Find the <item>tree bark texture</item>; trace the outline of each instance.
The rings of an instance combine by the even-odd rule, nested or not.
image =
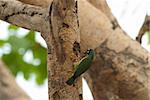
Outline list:
[[[78,6],[79,16],[79,23],[80,33],[81,53],[89,48],[92,48],[96,50],[96,59],[93,64],[93,65],[88,72],[90,77],[91,77],[93,86],[91,88],[93,92],[95,100],[150,100],[150,96],[149,95],[150,91],[149,83],[150,85],[149,79],[150,71],[149,73],[150,65],[150,56],[148,52],[140,46],[140,44],[135,41],[134,41],[127,36],[125,32],[117,25],[112,23],[112,22],[116,20],[113,20],[106,15],[101,9],[97,9],[92,5],[85,0],[79,0]],[[42,15],[49,15],[44,13],[48,13],[44,5],[42,5],[43,9],[39,7],[35,7],[31,8],[31,12],[34,11],[34,8],[43,10]],[[1,19],[12,23],[13,25],[16,21],[14,20],[9,21],[11,20],[10,19],[6,20],[1,16],[0,17]],[[49,28],[49,26],[44,18],[44,20],[43,21],[43,17],[38,17],[42,20],[41,24],[46,23]],[[48,28],[43,27],[42,32],[49,32],[50,29]],[[29,22],[26,19],[26,23],[31,23],[35,26],[34,21],[30,20]],[[53,42],[52,36],[51,35],[47,40],[51,41],[51,45]],[[57,83],[65,81],[66,77],[62,77],[62,81],[61,80]],[[57,76],[58,81],[61,75],[65,73],[61,73]],[[43,36],[47,37],[48,35],[47,34],[43,34]],[[24,15],[23,13],[24,18],[27,18],[25,13]],[[4,7],[0,7],[0,12],[3,8]],[[30,29],[27,25],[23,26]],[[39,5],[41,4],[37,4],[31,3],[34,5]],[[16,25],[21,26],[18,22]],[[57,96],[57,92],[54,91],[53,94],[54,92]],[[31,6],[27,5],[26,4],[27,8]],[[41,31],[40,29],[32,28]],[[6,16],[5,15],[6,11],[4,14],[4,18]],[[27,2],[28,0],[25,1],[30,4],[30,2]],[[48,66],[53,65],[52,63]],[[61,86],[57,88],[60,89]],[[65,69],[60,69],[63,70],[67,70]],[[70,89],[67,86],[66,88]],[[53,58],[57,58],[57,56]],[[1,3],[2,0],[0,0]],[[38,22],[38,20],[35,21]],[[52,26],[54,25],[53,23]]]
[[[92,88],[95,99],[96,100],[100,100],[98,99],[105,100],[149,100],[149,83],[149,67],[150,69],[149,62],[149,56],[144,54],[148,54],[147,50],[146,52],[142,47],[136,48],[140,45],[136,42],[129,39],[131,38],[126,37],[126,35],[115,32],[116,33],[112,33],[108,40],[101,44],[99,48],[96,49],[97,55],[96,61],[95,62],[92,67],[88,72],[92,80],[93,87]],[[140,52],[142,51],[143,53]]]
[[[8,69],[6,67],[2,62],[1,60],[0,63],[0,100],[30,100],[30,99],[23,90],[19,87],[18,86],[16,83],[15,79]]]
[[[100,9],[110,20],[114,20],[115,18],[112,14],[110,8],[109,8],[107,3],[106,0],[86,0],[88,1],[95,7],[98,9]]]
[[[77,8],[75,0],[54,0],[50,8],[50,30],[51,30],[46,41],[48,45],[48,62],[48,72],[49,96],[49,100],[80,100],[82,96],[81,85],[81,79],[79,80],[77,84],[70,86],[66,84],[66,82],[73,74],[74,73],[73,64],[79,61],[80,55],[80,43],[79,45],[80,40],[79,28],[77,12]]]

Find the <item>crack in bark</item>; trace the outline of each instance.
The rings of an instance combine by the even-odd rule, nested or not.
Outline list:
[[[52,37],[53,38],[54,38],[53,34],[51,33],[53,33],[53,29],[51,17],[52,15],[51,16],[52,12],[53,0],[51,4],[50,3],[49,12],[49,21],[50,25],[49,23],[50,27],[50,31]],[[52,48],[49,44],[48,45],[48,54],[52,54],[53,53]],[[45,39],[47,43],[49,43],[50,42],[48,38],[50,36],[45,36]],[[50,35],[50,34],[46,34],[46,35]]]
[[[78,2],[77,0],[75,6],[76,10],[75,8],[76,12],[75,10],[77,17],[77,23],[79,28],[79,23],[78,10]]]
[[[54,100],[61,100],[61,99],[57,91],[53,94],[53,96]]]
[[[67,23],[63,22],[63,27],[65,28],[69,28],[69,25]]]
[[[5,21],[8,21],[10,17],[19,15],[20,14],[24,14],[29,16],[32,17],[35,15],[43,15],[43,14],[37,11],[33,11],[33,12],[28,11],[28,9],[25,9],[28,7],[26,5],[22,5],[23,7],[23,8],[16,12],[13,12],[13,13],[6,16],[4,18]],[[8,4],[7,3],[7,2],[5,2],[1,5],[4,9],[5,7],[4,11],[6,8]]]
[[[79,94],[79,100],[83,100],[83,95],[81,94]]]
[[[7,7],[7,3],[5,2],[3,2],[1,6],[5,8]]]
[[[76,40],[73,45],[73,49],[74,53],[76,56],[80,55],[81,50],[80,49],[80,45]]]
[[[113,31],[114,30],[118,27],[119,27],[119,26],[116,19],[115,19],[111,21],[112,27]]]

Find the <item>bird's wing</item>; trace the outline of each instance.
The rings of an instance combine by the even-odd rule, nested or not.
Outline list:
[[[74,64],[74,69],[76,70],[78,66],[82,61],[88,57],[89,56],[86,56],[84,57],[78,62]]]

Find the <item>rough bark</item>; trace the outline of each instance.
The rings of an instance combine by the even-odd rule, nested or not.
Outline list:
[[[71,76],[74,73],[73,64],[79,61],[80,54],[79,35],[79,30],[77,12],[77,8],[75,0],[54,0],[50,8],[50,29],[51,31],[47,37],[46,41],[48,44],[48,53],[49,51],[48,60],[48,72],[49,100],[81,100],[82,96],[83,95],[79,93],[83,91],[79,91],[81,88],[81,78],[78,82],[71,86],[67,85],[66,82]]]
[[[43,33],[44,38],[46,38],[47,34],[48,32],[49,34],[49,25],[48,21],[49,15],[48,9],[44,8],[37,7],[20,3],[20,2],[13,0],[0,0],[0,11],[1,11],[0,15],[0,19],[4,20],[5,21],[22,27],[33,30],[38,31]],[[79,13],[80,27],[79,27],[82,32],[81,33],[82,36],[80,37],[83,37],[83,43],[81,47],[83,47],[81,51],[85,50],[84,51],[88,48],[92,46],[92,48],[93,48],[99,45],[99,39],[103,41],[108,34],[106,32],[106,36],[102,37],[99,34],[108,29],[106,28],[108,27],[112,27],[112,25],[106,26],[105,22],[103,21],[109,22],[106,17],[104,17],[105,15],[100,12],[96,9],[91,6],[93,11],[90,15],[88,12],[89,12],[87,9],[87,2],[84,0],[79,0]],[[99,24],[103,24],[104,26],[104,28],[99,29]],[[90,38],[95,38],[90,41],[85,41],[89,39]],[[28,0],[26,0],[27,4],[31,2],[27,2]],[[99,20],[102,18],[104,18],[104,20]],[[96,17],[97,16],[103,16],[101,17]],[[96,18],[94,20],[93,17],[95,17]],[[91,35],[94,33],[96,35]],[[49,1],[51,4],[51,0]],[[34,5],[39,5],[37,4],[36,4]],[[26,7],[24,8],[24,5]],[[91,24],[88,23],[91,22]],[[85,42],[86,45],[84,45]],[[19,13],[22,12],[21,14]],[[86,35],[83,34],[88,34]],[[43,1],[44,3],[44,0]],[[90,28],[92,29],[89,29]]]
[[[1,60],[0,62],[0,100],[30,100],[30,99],[23,90],[19,87],[18,86],[16,83],[15,78],[13,76],[2,62]]]
[[[115,33],[114,31],[109,38],[102,44],[101,44],[99,48],[96,49],[97,53],[97,57],[95,62],[92,67],[89,71],[90,77],[92,77],[92,82],[93,86],[92,88],[95,99],[96,100],[102,99],[103,100],[149,100],[149,87],[149,70],[150,66],[149,55],[144,55],[149,53],[141,47],[139,47],[140,45],[136,42],[127,37],[125,34],[120,34],[121,32],[118,28]]]
[[[120,27],[114,25],[112,22],[102,11],[95,8],[86,1],[84,0],[79,0],[79,17],[81,36],[81,51],[83,51],[87,49],[88,48],[96,48],[97,53],[95,62],[89,71],[90,77],[92,77],[94,86],[92,88],[93,91],[98,91],[94,93],[95,100],[149,100],[149,83],[149,76],[150,60],[149,62],[150,57],[149,53],[145,50],[136,42],[129,38],[123,31]]]
[[[114,29],[113,35],[112,35],[108,38],[114,38],[112,39],[108,39],[108,42],[107,40],[101,45],[97,51],[98,55],[95,64],[92,66],[95,68],[91,68],[88,73],[89,73],[88,78],[85,78],[88,80],[88,84],[89,83],[95,98],[95,100],[100,100],[98,99],[107,100],[135,100],[149,100],[149,79],[147,75],[147,67],[145,70],[145,61],[147,65],[149,63],[147,55],[143,55],[143,54],[139,56],[140,52],[142,51],[141,49],[139,53],[137,48],[139,44],[132,42],[131,39],[123,40],[128,37],[127,36],[123,34],[122,36],[116,35],[118,34],[125,33],[118,28],[120,28],[117,22],[111,13],[106,3],[106,1],[102,0],[92,0],[91,3],[99,9],[105,14],[106,14],[112,23],[114,25],[112,29]],[[125,48],[118,52],[120,53],[116,53],[117,49],[112,48],[116,47],[120,49]],[[146,78],[145,79],[145,84],[143,80],[141,83],[141,79],[145,77],[144,76],[144,75],[141,74],[145,73]],[[125,45],[126,40],[131,42],[132,43],[127,43],[129,45]],[[111,47],[107,47],[107,44],[112,45]],[[136,64],[140,62],[144,62],[138,65],[139,64]],[[135,57],[134,61],[133,61],[132,57]],[[91,77],[91,80],[89,80],[89,77]],[[111,15],[110,17],[107,15]],[[131,68],[134,67],[135,65],[135,68]],[[146,50],[145,53],[147,53]],[[132,46],[134,47],[129,47]],[[118,79],[119,76],[119,81]],[[145,85],[142,84],[144,83]],[[144,86],[139,86],[142,85]]]
[[[44,33],[48,33],[49,32],[48,28],[49,30],[48,14],[49,16],[48,11],[48,9],[43,9],[43,8],[30,5],[27,5],[15,0],[0,0],[0,19],[18,26],[32,30],[39,31]]]

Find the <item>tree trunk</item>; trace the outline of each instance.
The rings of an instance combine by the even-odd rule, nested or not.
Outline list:
[[[97,54],[97,58],[91,69],[88,72],[92,80],[92,85],[93,83],[92,89],[95,99],[96,100],[100,100],[98,99],[105,100],[149,100],[149,83],[149,67],[150,69],[149,63],[150,63],[148,54],[146,56],[147,50],[146,52],[143,48],[137,47],[140,45],[136,42],[129,39],[126,35],[115,32],[116,33],[112,33],[110,37],[96,49]],[[127,42],[125,44],[124,40],[125,41]],[[143,53],[140,52],[142,51]]]
[[[88,48],[92,48],[96,50],[96,59],[93,64],[93,65],[88,72],[92,80],[91,82],[94,86],[90,85],[94,95],[95,100],[148,100],[150,99],[149,94],[149,77],[150,61],[150,57],[149,53],[145,50],[135,41],[134,41],[127,36],[124,31],[120,28],[118,24],[115,24],[116,20],[113,19],[107,16],[111,13],[107,14],[102,10],[101,9],[97,9],[85,0],[79,0],[79,26],[81,34],[80,35],[81,51],[83,52],[87,50]],[[47,24],[46,20],[43,20],[44,11],[46,11],[44,7],[47,7],[43,5],[42,4],[43,10],[40,10],[40,15],[36,14],[33,16],[37,16],[43,24]],[[50,29],[47,29],[47,27],[43,27],[43,29],[39,29],[35,27],[37,23],[31,23],[35,21],[30,21],[30,22],[34,28],[35,29],[42,32],[49,32]],[[48,34],[42,34],[45,38],[49,36],[49,37],[46,41],[53,40],[52,36],[46,35]],[[10,23],[15,23],[15,20],[10,20],[11,16],[7,21],[12,22]],[[50,64],[51,59],[52,60],[56,61],[50,57],[49,58],[49,66],[54,64]],[[26,8],[30,7],[30,13],[34,11],[30,6],[26,6]],[[61,78],[61,75],[65,73],[61,73],[60,73],[57,78]],[[27,25],[26,24],[24,27],[31,29]],[[36,4],[32,2],[33,5],[39,5],[41,4]],[[25,18],[27,18],[25,13],[23,16]],[[47,45],[52,45],[52,41],[51,42],[51,43],[47,42],[50,43]],[[0,16],[1,19],[5,20],[4,18]],[[67,79],[64,77],[63,82]],[[67,69],[63,69],[63,72],[67,70]],[[36,9],[40,9],[41,8],[35,7]],[[26,3],[28,3],[28,0],[26,0]],[[27,24],[29,22],[25,20]],[[17,23],[15,24],[19,25],[21,24]],[[60,80],[58,83],[63,81]],[[66,76],[68,77],[68,73]],[[60,89],[60,87],[57,88]],[[19,16],[22,17],[21,15]],[[67,67],[62,67],[65,68]],[[62,94],[65,95],[67,94]]]
[[[15,79],[8,69],[6,67],[2,62],[1,60],[0,63],[0,100],[30,100],[30,99],[23,90],[19,87],[18,86],[16,83]]]
[[[97,58],[93,66],[88,72],[89,74],[87,79],[90,87],[91,87],[95,100],[100,100],[98,99],[107,100],[148,100],[150,99],[149,94],[149,74],[147,77],[147,74],[143,75],[141,74],[147,73],[147,67],[145,68],[147,65],[149,70],[149,67],[148,63],[149,63],[147,55],[139,55],[142,50],[138,43],[134,43],[131,39],[128,38],[120,28],[117,22],[111,13],[110,10],[107,5],[105,0],[88,0],[105,14],[107,15],[111,22],[113,26],[112,28],[114,31],[110,36],[97,50]],[[107,45],[111,45],[111,47],[107,47]],[[141,82],[142,77],[144,81]],[[128,43],[123,43],[125,42],[130,42]],[[122,48],[121,52],[119,49],[121,49]],[[140,52],[137,52],[137,50],[140,51]],[[146,59],[144,61],[143,57],[144,58]],[[90,79],[89,81],[89,77],[91,77]],[[138,63],[141,62],[143,63]],[[119,76],[119,81],[118,79]]]
[[[77,8],[75,0],[54,0],[50,8],[50,32],[47,36],[46,41],[48,45],[48,74],[49,94],[49,100],[81,100],[82,96],[82,92],[80,95],[81,83],[81,78],[78,82],[78,83],[71,86],[67,85],[66,82],[71,76],[74,72],[73,68],[73,64],[79,61],[79,57],[80,57],[79,53],[80,49],[80,43],[79,45],[80,40],[79,28],[78,23]]]

